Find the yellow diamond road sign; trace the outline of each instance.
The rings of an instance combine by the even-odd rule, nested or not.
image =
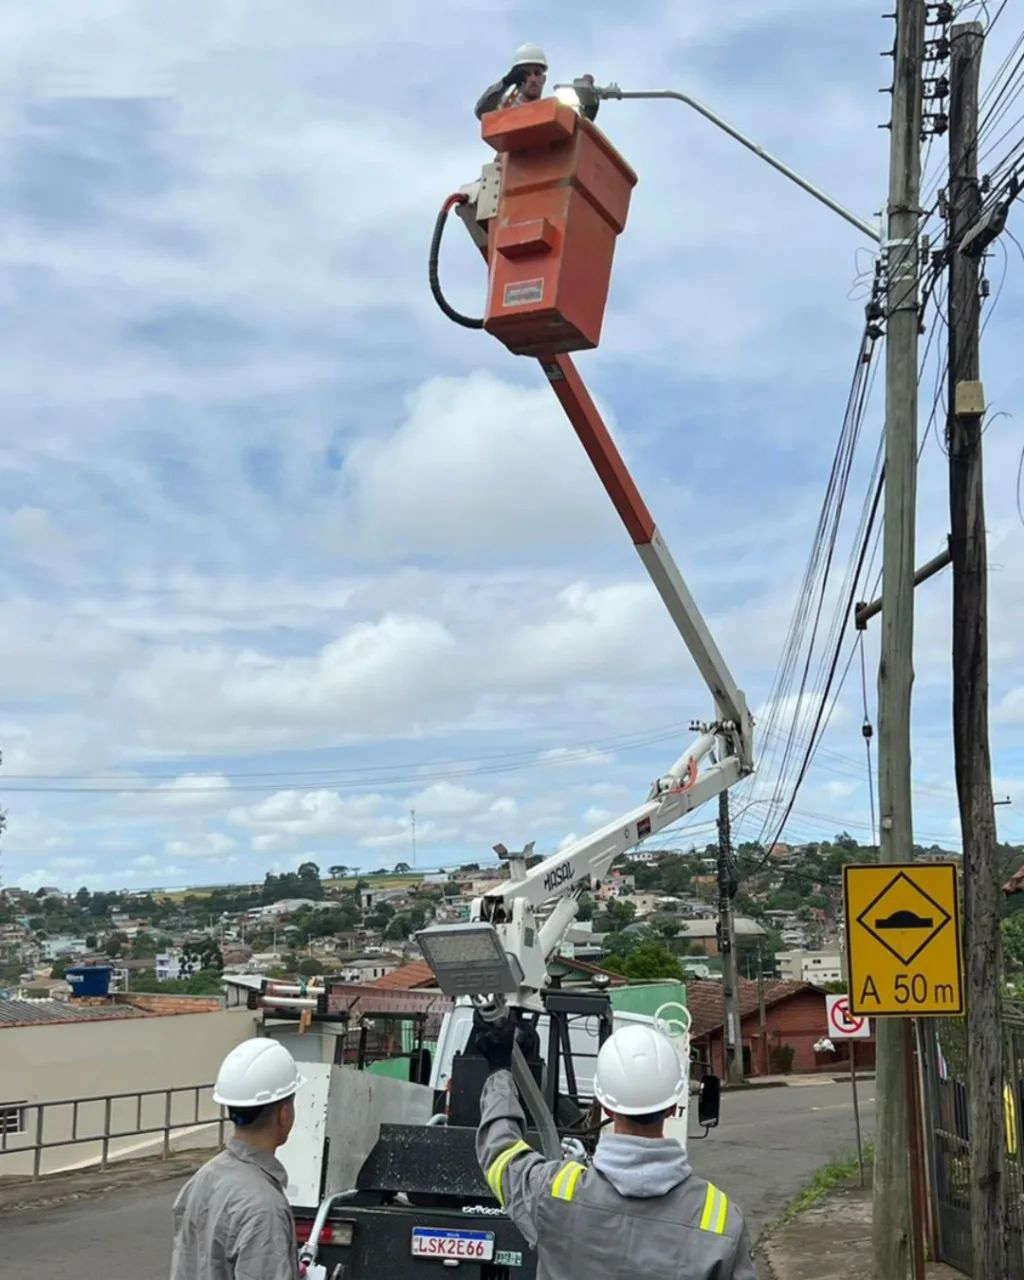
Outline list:
[[[844,900],[849,981],[849,1010],[855,1015],[896,1016],[958,1015],[964,1010],[957,863],[908,863],[846,866],[844,870]]]

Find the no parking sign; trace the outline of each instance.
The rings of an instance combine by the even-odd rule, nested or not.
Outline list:
[[[869,1020],[866,1016],[851,1014],[849,1008],[849,996],[845,994],[826,996],[826,1005],[828,1028],[827,1034],[832,1038],[843,1039],[869,1038],[870,1034]]]

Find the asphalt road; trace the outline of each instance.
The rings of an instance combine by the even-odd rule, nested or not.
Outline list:
[[[821,1165],[840,1152],[848,1153],[854,1146],[851,1094],[847,1084],[816,1084],[812,1086],[748,1090],[723,1098],[722,1124],[706,1141],[693,1142],[690,1155],[697,1171],[720,1186],[743,1208],[754,1233],[773,1218]],[[73,1276],[75,1280],[107,1280],[121,1276],[137,1280],[167,1280],[171,1248],[171,1206],[183,1179],[113,1192],[47,1208],[8,1212],[0,1218],[0,1274]],[[865,1140],[873,1134],[873,1082],[860,1085]]]
[[[723,1096],[721,1124],[706,1140],[690,1142],[690,1159],[696,1171],[719,1186],[742,1208],[755,1237],[762,1226],[774,1219],[817,1170],[835,1157],[855,1154],[856,1144],[851,1090],[848,1082],[764,1089],[760,1088]],[[863,1140],[870,1143],[874,1133],[874,1081],[858,1083]]]

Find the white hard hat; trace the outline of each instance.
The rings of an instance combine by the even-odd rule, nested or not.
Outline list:
[[[263,1106],[284,1100],[292,1095],[305,1083],[291,1054],[284,1046],[274,1039],[258,1037],[243,1042],[234,1048],[223,1061],[219,1070],[213,1093],[214,1101],[229,1108],[246,1108]]]
[[[547,71],[548,63],[545,53],[539,45],[532,43],[525,43],[515,50],[512,63],[513,68],[526,65],[540,65]]]
[[[685,1066],[671,1040],[662,1032],[645,1023],[621,1027],[602,1045],[597,1060],[594,1089],[598,1101],[611,1112],[623,1115],[646,1115],[667,1110],[675,1105],[686,1089],[687,1077]]]

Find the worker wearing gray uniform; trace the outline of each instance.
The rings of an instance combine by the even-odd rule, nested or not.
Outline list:
[[[493,1194],[537,1254],[537,1280],[635,1280],[757,1280],[748,1233],[741,1212],[721,1190],[693,1173],[681,1144],[664,1136],[664,1126],[687,1086],[687,1073],[670,1038],[647,1023],[621,1027],[601,1046],[593,1088],[597,1099],[614,1121],[612,1131],[601,1139],[590,1168],[574,1160],[546,1160],[525,1142],[525,1118],[509,1068],[516,1024],[510,1019],[496,1027],[476,1027],[472,1047],[487,1058],[491,1069],[482,1092],[476,1155]]]
[[[174,1246],[170,1280],[298,1280],[298,1261],[293,1219],[285,1192],[287,1172],[274,1153],[287,1139],[295,1120],[294,1095],[305,1081],[288,1049],[271,1038],[256,1038],[241,1043],[227,1055],[219,1070],[213,1098],[227,1108],[236,1129],[225,1150],[204,1165],[180,1191],[174,1206]]]
[[[548,62],[542,47],[528,42],[516,49],[510,69],[503,77],[485,90],[474,107],[477,118],[496,110],[520,106],[540,100],[546,83]],[[598,109],[597,99],[578,109],[584,117],[590,120],[595,119]],[[587,76],[582,78],[593,85],[593,76]]]

